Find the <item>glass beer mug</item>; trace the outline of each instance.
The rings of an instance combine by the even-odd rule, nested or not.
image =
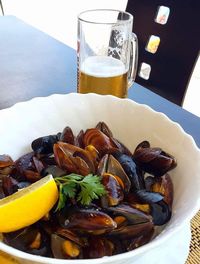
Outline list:
[[[114,10],[105,10],[90,10],[82,12],[78,17],[78,46],[77,50],[78,62],[78,93],[96,93],[106,95],[108,94],[123,98],[127,97],[128,88],[132,85],[135,79],[137,67],[138,49],[137,39],[136,35],[132,33],[133,17],[132,15],[126,12]]]

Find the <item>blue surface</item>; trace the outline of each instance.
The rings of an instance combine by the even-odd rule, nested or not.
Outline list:
[[[51,94],[58,93],[63,94],[76,91],[77,62],[76,57],[76,51],[51,37],[27,24],[13,16],[0,17],[0,109],[11,106],[17,102],[28,100],[37,96],[47,96]],[[180,107],[155,94],[143,87],[135,83],[129,90],[129,97],[139,103],[147,104],[155,110],[165,113],[168,117],[180,124],[186,132],[192,135],[198,146],[200,147],[200,118],[184,110]]]

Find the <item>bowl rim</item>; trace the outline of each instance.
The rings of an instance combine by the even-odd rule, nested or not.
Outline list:
[[[185,218],[176,228],[171,230],[163,236],[158,235],[155,239],[144,245],[131,251],[111,256],[106,256],[101,258],[91,259],[74,259],[76,260],[68,259],[60,259],[45,257],[37,255],[33,255],[22,251],[12,247],[0,241],[0,250],[1,250],[13,256],[27,260],[35,261],[41,263],[46,263],[59,264],[64,263],[69,264],[76,261],[77,264],[91,264],[95,261],[96,264],[102,263],[105,259],[107,263],[118,260],[130,258],[134,256],[139,256],[141,253],[146,252],[146,249],[150,249],[158,247],[171,237],[181,230],[181,228],[189,222],[199,209],[200,201],[200,197],[193,206],[191,210],[187,214]],[[35,104],[35,102],[42,103],[43,100],[59,100],[59,98],[64,97],[68,98],[73,97],[81,97],[85,98],[89,97],[104,98],[111,98],[107,100],[119,101],[123,101],[133,105],[145,108],[153,114],[162,117],[165,121],[170,123],[174,125],[178,129],[180,133],[184,134],[185,137],[190,143],[196,152],[200,154],[200,150],[197,146],[192,136],[185,132],[181,125],[176,122],[172,120],[165,114],[161,112],[156,111],[146,104],[142,104],[138,103],[133,100],[127,98],[125,99],[121,99],[111,95],[100,95],[92,93],[86,94],[68,93],[70,94],[53,94],[49,96],[40,97],[36,97],[29,100],[23,102],[19,102],[8,108],[0,110],[0,116],[2,112],[13,111],[19,107],[24,108],[28,104]]]

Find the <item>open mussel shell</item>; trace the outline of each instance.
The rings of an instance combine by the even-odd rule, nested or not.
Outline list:
[[[85,147],[89,145],[92,145],[96,148],[100,154],[104,154],[111,150],[111,149],[116,148],[116,147],[112,140],[105,134],[98,129],[96,128],[90,128],[92,129],[87,129],[83,137],[83,142]]]
[[[137,209],[130,205],[125,203],[122,203],[114,207],[110,207],[106,209],[108,212],[112,213],[112,216],[113,218],[117,216],[124,216],[128,224],[137,224],[149,222],[152,222],[152,217],[149,215]]]
[[[124,203],[114,207],[110,207],[106,209],[112,215],[113,219],[117,222],[118,226],[108,234],[108,236],[113,237],[119,237],[125,239],[131,238],[142,234],[148,231],[153,228],[153,224],[151,215],[145,213],[135,208],[128,204]],[[120,221],[117,220],[120,219]]]
[[[52,254],[50,244],[50,237],[47,233],[42,230],[40,230],[37,234],[35,240],[29,246],[26,252],[31,254],[44,256],[47,257],[52,257]],[[39,240],[38,238],[39,236]]]
[[[128,193],[131,187],[131,182],[128,176],[119,162],[110,154],[106,154],[101,160],[99,163],[97,171],[98,175],[102,175],[105,173],[116,175],[121,181],[123,185],[123,189],[125,193]]]
[[[89,145],[85,147],[85,150],[95,165],[95,167],[97,167],[100,160],[100,156],[98,151],[93,145]]]
[[[26,251],[28,247],[34,240],[38,232],[38,230],[37,228],[33,226],[29,226],[29,227],[18,230],[18,231],[7,233],[4,234],[4,238],[5,242],[12,246],[20,250],[25,251]]]
[[[122,153],[118,151],[112,153],[113,157],[118,160],[118,161],[121,165],[125,172],[128,176],[131,182],[132,188],[135,190],[139,190],[144,188],[144,182],[143,175],[137,172],[137,166],[135,162],[133,161],[132,157]]]
[[[116,176],[108,173],[104,173],[102,176],[102,180],[101,181],[104,186],[107,193],[101,197],[101,203],[102,207],[114,206],[118,204],[123,200],[124,196],[123,190],[117,178],[119,178]]]
[[[19,230],[15,232],[12,232],[4,234],[4,241],[11,246],[25,252],[32,254],[46,256],[51,256],[50,245],[50,237],[42,230],[36,226],[33,225]],[[35,244],[35,240],[39,237],[38,241]]]
[[[72,241],[59,236],[56,234],[52,234],[51,237],[51,248],[54,258],[63,259],[71,259],[78,258],[81,253],[81,247]]]
[[[122,239],[128,239],[136,237],[143,235],[147,233],[151,230],[152,230],[154,226],[152,222],[143,222],[145,223],[132,224],[120,227],[109,232],[108,237],[118,237]]]
[[[173,199],[174,190],[173,189],[173,184],[171,178],[169,174],[166,174],[162,176],[158,178],[158,177],[153,178],[153,183],[152,183],[150,188],[152,192],[157,192],[161,193],[164,197],[163,201],[164,200],[170,207],[172,207]]]
[[[65,239],[61,237],[56,234],[52,234],[51,237],[51,247],[52,253],[54,257],[54,258],[63,259],[67,258],[66,254],[64,254],[64,252],[62,248],[64,246],[62,246],[65,241]]]
[[[137,164],[146,172],[153,174],[153,175],[158,177],[163,175],[169,171],[175,168],[177,165],[176,159],[171,155],[165,152],[160,148],[159,148],[140,147],[135,150],[133,157]]]
[[[65,170],[69,173],[75,173],[83,175],[87,175],[90,173],[94,173],[95,167],[92,160],[91,161],[90,157],[86,151],[76,146],[67,143],[61,142],[57,142],[59,143],[54,144],[54,153],[55,159],[58,165],[61,169]]]
[[[116,147],[114,148],[117,148],[120,152],[131,156],[131,153],[129,149],[122,143],[118,140],[114,138],[112,133],[111,131],[105,122],[99,122],[96,127],[98,129],[102,132],[108,137],[109,137],[111,142],[112,142],[112,145]]]
[[[136,195],[141,201],[146,203],[149,204],[150,208],[150,214],[152,215],[153,219],[153,223],[156,225],[162,225],[166,223],[170,220],[171,216],[171,206],[170,206],[165,202],[164,201],[164,195],[160,194],[162,193],[148,191],[144,190],[140,190],[135,193]]]
[[[64,239],[68,239],[72,241],[78,245],[82,247],[86,246],[87,244],[86,240],[79,236],[74,232],[73,231],[66,228],[64,228],[58,227],[55,232],[58,235],[64,238]]]

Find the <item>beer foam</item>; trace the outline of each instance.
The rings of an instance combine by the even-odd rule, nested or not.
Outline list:
[[[99,77],[109,77],[118,76],[123,74],[126,72],[125,65],[119,60],[112,57],[104,56],[93,56],[89,57],[83,61],[80,68],[81,72],[82,72],[88,75]]]

